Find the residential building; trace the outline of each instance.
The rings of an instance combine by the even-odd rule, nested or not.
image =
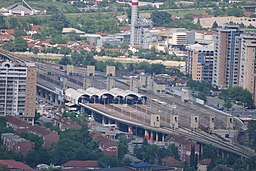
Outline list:
[[[171,28],[159,27],[155,27],[153,28],[145,31],[143,45],[144,48],[150,48],[154,46],[156,49],[156,50],[165,52],[167,49],[175,51],[175,54],[178,55],[177,49],[178,49],[183,46],[190,44],[194,44],[195,42],[195,33],[184,28]],[[182,51],[178,52],[181,53],[181,52]]]
[[[6,126],[9,127],[13,128],[16,132],[21,132],[32,133],[39,136],[43,138],[44,143],[43,144],[43,148],[44,146],[47,150],[48,149],[55,143],[59,141],[59,139],[60,139],[58,134],[42,126],[37,125],[33,125],[33,126],[24,121],[13,116],[6,116]]]
[[[21,119],[14,116],[9,115],[7,116],[6,117],[6,127],[8,127],[12,128],[17,132],[25,132],[31,125],[28,123],[22,120]]]
[[[186,73],[192,75],[192,80],[199,81],[205,81],[211,83],[212,81],[213,64],[214,56],[214,45],[213,43],[209,45],[203,45],[197,44],[189,46],[187,46],[187,52],[188,56],[186,62]]]
[[[245,34],[241,36],[241,52],[240,67],[239,82],[239,86],[244,87],[242,88],[246,89],[252,93],[254,101],[256,101],[256,33],[251,33],[253,34]]]
[[[239,82],[239,69],[241,41],[240,35],[244,32],[236,25],[225,25],[224,27],[220,28],[217,29],[217,34],[215,38],[215,44],[214,49],[215,53],[214,56],[213,69],[213,73],[212,84],[217,86],[222,89],[225,88],[233,87],[234,86],[238,86]]]
[[[162,164],[165,166],[176,169],[181,169],[182,171],[182,165],[181,161],[179,161],[175,159],[171,156],[164,158],[161,159]]]
[[[214,42],[214,35],[217,34],[213,31],[197,30],[192,30],[195,34],[195,41],[199,43],[200,44],[210,44]]]
[[[28,130],[25,132],[32,133],[39,136],[43,138],[44,144],[43,142],[43,147],[46,147],[44,148],[49,149],[53,144],[58,142],[60,138],[58,134],[42,126],[36,125],[32,125],[34,126],[30,126]]]
[[[100,141],[99,142],[100,148],[105,156],[114,157],[118,158],[118,143],[114,141],[107,138],[106,138],[98,133],[94,132],[91,135],[92,139]]]
[[[34,169],[33,169],[27,165],[21,162],[20,162],[13,160],[0,160],[0,165],[4,165],[11,171],[34,171]]]
[[[52,118],[53,125],[58,127],[61,131],[65,131],[67,129],[81,129],[82,127],[82,126],[74,122],[73,122],[69,119],[58,115],[54,115],[53,120]]]
[[[178,150],[178,151],[180,158],[181,161],[190,164],[190,157],[193,151],[195,152],[196,159],[200,158],[199,157],[200,145],[193,141],[189,140],[182,136],[171,135],[166,138],[168,139],[166,139],[169,144],[174,144]],[[192,150],[193,148],[194,150]]]
[[[35,147],[35,143],[33,142],[31,142],[12,133],[4,133],[1,135],[1,139],[3,142],[3,144],[8,151],[18,152],[24,155],[26,154]]]
[[[20,117],[32,123],[33,123],[35,114],[36,103],[36,88],[37,68],[34,63],[18,64],[8,61],[3,61],[0,67],[0,116],[15,115]]]
[[[121,167],[105,168],[97,169],[94,171],[176,171],[174,170],[179,171],[181,170],[176,170],[176,169],[164,166],[150,165],[152,164],[144,163],[135,163],[134,164],[130,164],[130,165],[125,167]]]
[[[175,32],[177,33],[173,33],[172,38],[172,44],[177,45],[186,45],[187,43],[187,34],[184,32]]]
[[[69,170],[82,169],[86,170],[86,169],[90,170],[94,169],[98,169],[100,168],[98,162],[99,161],[94,161],[90,160],[82,161],[75,160],[73,161],[69,161],[63,164],[62,166],[65,171]]]

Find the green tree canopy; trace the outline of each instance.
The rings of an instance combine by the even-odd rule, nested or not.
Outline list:
[[[151,19],[152,21],[154,26],[168,26],[171,22],[171,14],[167,12],[163,11],[155,11],[151,13]]]
[[[72,64],[71,60],[68,56],[64,55],[64,57],[62,57],[58,63],[62,65],[68,65]]]
[[[64,27],[68,27],[69,26],[69,22],[65,16],[61,13],[60,12],[56,12],[50,17],[49,21],[49,25],[52,27],[53,27],[60,32],[62,32],[62,30]]]
[[[245,107],[250,108],[248,109],[254,108],[254,103],[252,98],[252,94],[247,90],[237,86],[238,87],[232,87],[227,90],[222,91],[219,96],[219,98],[223,99],[225,101],[229,100],[234,101],[239,101],[243,103]]]

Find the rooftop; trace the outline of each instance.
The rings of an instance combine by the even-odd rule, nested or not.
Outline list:
[[[180,166],[178,167],[182,166],[181,162],[175,159],[171,156],[161,159],[162,163],[163,163],[168,166]]]
[[[5,165],[10,169],[19,169],[23,171],[32,171],[35,169],[33,169],[27,165],[21,162],[18,162],[14,160],[0,160],[0,165]]]
[[[9,115],[7,116],[6,117],[6,122],[16,126],[23,127],[27,128],[28,126],[29,128],[30,124],[16,117]]]
[[[204,160],[200,160],[198,163],[202,165],[209,165],[211,163],[211,159],[202,159]]]
[[[67,167],[99,167],[98,162],[99,161],[86,160],[88,161],[83,161],[71,160],[73,161],[69,161],[63,164],[62,166]]]
[[[44,127],[38,125],[34,125],[30,127],[29,130],[31,132],[38,134],[42,136],[48,135],[48,134],[52,133],[52,132]]]
[[[8,137],[6,138],[13,140],[11,141],[20,142],[29,142],[29,141],[23,138],[22,138],[19,136],[12,133],[4,133],[0,136],[4,137]]]

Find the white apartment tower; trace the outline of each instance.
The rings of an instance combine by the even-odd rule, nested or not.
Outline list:
[[[213,70],[212,85],[216,85],[220,88],[228,88],[234,86],[238,86],[239,82],[240,55],[241,41],[240,35],[244,32],[236,25],[226,25],[222,28],[218,28],[218,32],[215,38],[215,43],[214,52],[215,50],[213,65]]]
[[[0,116],[11,115],[17,115],[22,118],[30,122],[33,122],[35,114],[36,100],[36,87],[37,69],[34,63],[26,63],[25,65],[15,64],[9,61],[4,61],[0,66]]]

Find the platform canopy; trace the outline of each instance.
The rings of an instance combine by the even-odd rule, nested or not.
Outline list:
[[[65,93],[65,99],[75,104],[79,104],[79,100],[82,98],[86,98],[87,94],[84,93],[79,91],[72,88],[69,88],[64,91]]]
[[[110,92],[117,96],[122,96],[120,97],[126,98],[130,96],[131,97],[135,97],[139,99],[141,98],[145,98],[147,97],[138,93],[136,93],[132,91],[128,90],[123,90],[118,88],[114,88],[109,91]]]

